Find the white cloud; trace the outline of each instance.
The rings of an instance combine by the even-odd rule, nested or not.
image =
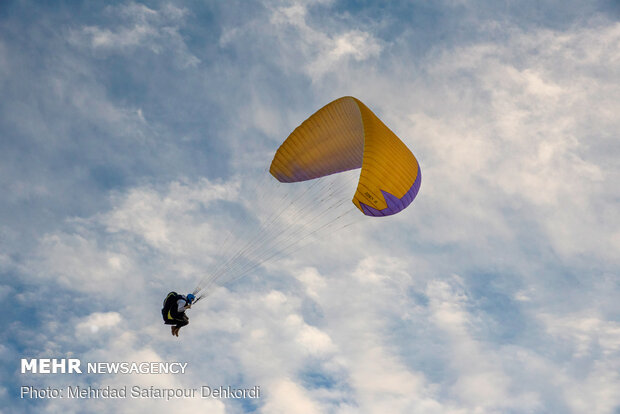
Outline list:
[[[298,331],[295,340],[299,345],[303,349],[312,355],[319,356],[332,352],[334,348],[331,338],[324,332],[312,326],[306,324],[300,316],[296,315],[291,315],[286,319],[286,324],[297,329]]]
[[[128,246],[101,248],[98,244],[92,231],[81,233],[48,235],[42,239],[39,260],[31,262],[31,269],[38,278],[53,280],[61,286],[68,287],[78,290],[95,293],[115,294],[118,285],[124,281],[133,282],[129,276],[136,273],[137,269],[131,252],[122,250]]]
[[[487,328],[487,316],[477,308],[465,278],[454,275],[443,276],[415,255],[404,259],[384,253],[363,258],[370,242],[364,238],[332,238],[344,268],[323,273],[314,268],[298,267],[304,256],[276,263],[271,268],[296,277],[278,289],[269,286],[277,280],[269,278],[256,284],[256,289],[242,288],[238,291],[220,288],[202,304],[191,310],[192,323],[182,331],[183,342],[163,345],[182,351],[198,370],[202,360],[229,354],[226,372],[213,370],[211,381],[221,381],[242,371],[248,382],[260,384],[263,391],[262,412],[323,412],[333,410],[340,412],[492,412],[526,407],[534,411],[546,406],[537,383],[563,394],[583,382],[574,374],[563,374],[558,363],[519,345],[499,347],[482,334]],[[47,236],[42,246],[45,268],[71,276],[71,289],[83,289],[101,296],[108,285],[116,286],[124,280],[125,294],[135,297],[129,284],[141,287],[141,296],[153,296],[153,307],[158,310],[157,289],[150,284],[159,277],[143,269],[123,270],[123,263],[143,263],[143,250],[136,247],[136,236],[168,259],[176,255],[192,261],[184,249],[176,250],[182,240],[199,240],[203,230],[195,222],[215,220],[215,215],[200,210],[219,199],[234,200],[239,194],[227,185],[200,180],[195,183],[174,183],[164,188],[135,188],[116,196],[111,211],[73,222],[75,232]],[[58,341],[75,341],[95,345],[83,358],[104,359],[160,360],[151,347],[170,335],[167,328],[151,322],[152,317],[135,310],[133,304],[126,302],[114,312],[96,312],[76,320],[74,332],[56,336]],[[618,348],[613,323],[582,319],[572,326],[569,319],[560,324],[548,315],[549,334],[560,339],[567,338],[590,347],[595,334],[613,362]],[[612,372],[599,365],[585,383],[591,391],[574,394],[567,403],[576,411],[591,398],[606,398],[598,406],[602,412],[616,402],[610,390],[616,381],[601,383],[594,374],[613,380]],[[151,217],[160,217],[165,229],[182,228],[183,232],[168,231],[166,239],[151,237]],[[424,367],[424,359],[432,354],[445,372],[434,379]],[[162,386],[190,384],[201,381],[193,376],[179,381],[158,379]],[[335,258],[325,254],[322,265],[335,269]],[[414,353],[421,348],[408,341],[419,341],[429,346],[419,357]],[[89,241],[100,227],[106,230],[99,242]],[[157,270],[169,274],[177,265],[171,263]],[[125,252],[125,260],[116,260],[113,252]],[[326,385],[312,379],[315,374],[327,379]],[[90,289],[77,284],[90,277]],[[214,410],[224,410],[225,404],[215,401]],[[141,379],[129,378],[130,384],[142,384]],[[153,411],[164,407],[150,401]],[[128,318],[132,318],[130,331],[125,331]],[[195,347],[196,343],[209,344],[207,349]],[[188,217],[193,224],[181,225]],[[526,302],[536,307],[538,300]],[[52,347],[63,349],[62,342]],[[393,326],[405,327],[404,333]],[[606,334],[600,337],[604,325]]]
[[[171,3],[164,4],[159,10],[154,10],[142,4],[134,3],[129,3],[125,5],[107,7],[107,13],[115,17],[119,16],[122,23],[113,29],[96,26],[85,26],[71,33],[70,41],[78,45],[86,44],[96,50],[114,51],[122,53],[132,53],[135,49],[144,48],[156,54],[167,52],[174,54],[177,63],[181,68],[194,67],[199,64],[200,60],[190,52],[179,31],[188,13],[186,9],[179,8]]]
[[[483,44],[451,50],[424,63],[423,70],[430,75],[422,82],[415,79],[400,86],[401,90],[411,90],[411,95],[399,93],[395,85],[388,84],[385,91],[373,90],[370,95],[377,102],[397,100],[389,106],[401,136],[409,137],[413,149],[421,158],[424,184],[418,206],[448,209],[430,223],[423,237],[464,243],[473,236],[478,244],[483,243],[476,228],[487,226],[486,238],[493,234],[504,238],[516,233],[506,221],[505,210],[514,210],[541,228],[556,252],[566,258],[581,253],[617,262],[618,256],[608,249],[620,223],[618,214],[602,207],[618,195],[614,185],[618,172],[617,164],[598,152],[597,148],[618,148],[612,141],[613,131],[619,129],[617,119],[610,115],[617,106],[618,84],[612,76],[614,62],[618,60],[618,51],[605,45],[618,43],[618,24],[612,24],[566,33],[557,33],[546,30],[524,33],[515,30],[505,43]],[[588,57],[595,54],[599,65],[593,66]]]
[[[81,335],[96,334],[101,330],[111,329],[118,325],[122,319],[120,314],[116,312],[108,312],[104,313],[96,312],[82,319],[84,321],[76,323],[76,335]]]
[[[543,313],[538,316],[545,326],[547,331],[558,340],[570,345],[574,348],[573,353],[575,358],[581,358],[590,356],[594,353],[601,353],[605,357],[609,357],[620,353],[620,323],[603,319],[595,315],[588,316],[583,314],[573,315],[556,315]]]
[[[309,397],[304,389],[289,379],[282,379],[270,385],[271,396],[262,409],[262,412],[272,414],[299,413],[306,413],[310,414],[323,412],[321,408],[313,399]]]
[[[618,373],[618,368],[620,368],[617,363],[611,366],[601,363],[596,365],[593,370],[587,374],[585,378],[581,377],[566,385],[565,390],[565,397],[571,409],[576,413],[586,411],[600,413],[606,413],[616,411],[620,403],[620,399],[615,391],[620,385],[620,377]]]
[[[382,47],[381,42],[370,32],[357,29],[347,30],[337,27],[314,27],[308,20],[308,5],[300,3],[274,7],[270,23],[273,25],[280,40],[281,52],[285,54],[285,66],[300,66],[316,82],[320,81],[321,77],[330,72],[344,69],[351,58],[355,63],[376,57],[381,53]]]
[[[222,248],[221,229],[226,223],[206,220],[202,212],[213,202],[238,198],[238,185],[235,180],[225,184],[212,183],[204,178],[194,183],[173,182],[161,192],[151,187],[129,189],[128,193],[113,197],[114,207],[108,212],[85,219],[75,219],[68,231],[47,235],[41,239],[38,256],[30,265],[31,271],[40,279],[52,279],[64,286],[79,290],[109,295],[114,295],[120,282],[137,289],[148,278],[161,281],[175,274],[196,279],[213,260],[205,252],[213,255]],[[150,250],[157,251],[156,268],[143,269],[143,254]]]
[[[213,243],[214,226],[204,221],[196,215],[201,209],[208,208],[211,203],[222,200],[232,200],[237,198],[239,184],[233,181],[226,183],[212,183],[204,179],[194,183],[186,183],[174,182],[170,184],[168,191],[164,194],[151,188],[135,188],[118,200],[119,205],[102,219],[110,232],[128,232],[142,238],[150,245],[156,248],[181,254],[205,248],[205,243]]]
[[[373,27],[357,26],[344,14],[318,20],[314,2],[277,2],[212,31],[220,49],[210,56],[217,65],[195,57],[185,39],[192,12],[169,4],[157,9],[134,3],[107,8],[115,23],[75,24],[69,39],[78,50],[72,70],[50,82],[53,100],[66,102],[72,117],[53,129],[49,118],[28,115],[21,121],[19,133],[60,137],[79,121],[105,129],[115,143],[131,139],[158,144],[160,126],[175,137],[154,152],[180,151],[179,164],[203,150],[214,163],[225,157],[218,149],[233,151],[233,161],[217,172],[223,179],[178,178],[180,174],[155,176],[105,194],[98,212],[67,219],[46,234],[39,233],[35,254],[0,254],[1,271],[37,288],[17,294],[18,305],[33,304],[38,290],[73,294],[55,301],[79,312],[46,314],[36,332],[19,316],[9,330],[23,330],[24,347],[39,354],[77,354],[85,360],[154,360],[186,357],[192,372],[182,377],[104,377],[98,382],[177,386],[239,382],[262,385],[259,412],[418,413],[505,412],[612,412],[618,405],[620,328],[615,320],[619,234],[617,138],[620,24],[604,20],[562,31],[493,26],[480,29],[503,34],[477,42],[440,43],[423,54],[413,49],[415,31],[396,32],[396,38],[380,37]],[[190,312],[191,324],[174,339],[157,315],[165,292],[187,288],[231,250],[223,235],[261,221],[272,205],[245,191],[248,176],[299,121],[338,94],[358,95],[410,146],[422,164],[423,183],[419,197],[405,213],[385,220],[369,220],[255,270],[241,283],[219,288]],[[224,119],[211,119],[220,135],[207,131],[197,147],[185,148],[176,141],[174,121],[187,122],[198,115],[181,113],[173,105],[191,96],[186,90],[178,93],[156,125],[142,105],[119,102],[91,72],[84,59],[121,54],[128,58],[144,52],[163,66],[172,55],[177,65],[165,77],[182,75],[193,95],[208,91],[223,103]],[[42,408],[50,411],[108,410],[167,412],[179,404],[148,400],[127,405],[97,401],[75,407],[62,400]],[[57,187],[15,181],[8,196],[18,201],[56,193]],[[185,410],[240,413],[245,409],[229,401],[182,400]],[[92,90],[73,85],[75,73],[85,73]],[[6,56],[0,42],[0,75],[6,72]],[[160,87],[157,81],[141,79],[152,92]],[[13,350],[2,344],[0,354],[4,360]],[[17,105],[5,117],[13,119],[22,110]],[[0,293],[5,298],[16,288],[10,285]],[[204,64],[205,75],[190,71]],[[139,154],[129,151],[128,164]],[[93,159],[106,163],[106,153]]]

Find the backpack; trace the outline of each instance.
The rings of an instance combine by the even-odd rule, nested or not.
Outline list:
[[[161,309],[162,315],[164,321],[165,323],[168,319],[168,315],[174,304],[178,303],[177,302],[181,297],[182,296],[177,293],[173,291],[169,292],[164,300],[163,304],[163,308]]]

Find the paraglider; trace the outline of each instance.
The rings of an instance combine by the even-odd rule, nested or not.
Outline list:
[[[171,325],[171,332],[173,336],[179,336],[179,330],[184,326],[189,325],[189,318],[184,311],[190,309],[195,299],[195,295],[190,293],[186,295],[181,295],[170,291],[164,300],[162,309],[161,311],[164,322],[164,324]]]
[[[202,278],[192,293],[200,299],[210,294],[215,283],[232,283],[267,261],[287,253],[304,239],[321,231],[336,231],[349,225],[334,225],[351,211],[360,210],[365,216],[382,217],[397,214],[409,206],[419,192],[421,181],[421,171],[418,161],[406,145],[365,105],[356,98],[348,96],[337,99],[317,111],[294,130],[277,150],[269,167],[269,175],[285,185],[285,198],[271,201],[269,195],[263,197],[271,202],[268,209],[269,217],[262,221],[257,231],[251,236],[238,238],[238,243],[230,249],[225,249],[215,268]],[[361,169],[352,201],[353,205],[345,203],[352,189],[351,182],[338,185],[323,181],[327,176],[340,176],[343,172]],[[171,333],[178,336],[178,331],[185,321],[184,314],[177,320],[171,311],[169,322],[176,321]],[[305,181],[313,181],[298,195],[289,197],[288,190]],[[258,211],[257,199],[253,199],[249,207]],[[264,194],[266,186],[256,185]]]

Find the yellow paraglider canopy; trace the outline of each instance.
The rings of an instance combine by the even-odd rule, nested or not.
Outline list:
[[[355,97],[342,97],[326,105],[311,116],[293,131],[276,152],[270,168],[270,173],[281,182],[299,182],[353,169],[361,168],[358,186],[352,201],[364,214],[371,216],[385,216],[397,213],[405,208],[413,201],[419,190],[421,179],[420,167],[415,157],[403,142],[365,105]]]

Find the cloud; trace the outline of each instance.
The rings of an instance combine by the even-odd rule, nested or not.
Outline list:
[[[613,244],[617,218],[600,207],[616,195],[612,185],[617,170],[593,154],[592,133],[600,137],[600,146],[614,145],[605,137],[618,126],[608,110],[616,105],[612,98],[618,87],[611,77],[617,53],[598,42],[601,36],[607,45],[617,42],[617,24],[582,29],[574,33],[561,33],[545,30],[525,33],[516,30],[506,43],[480,44],[447,51],[437,58],[428,60],[423,70],[429,74],[424,84],[413,79],[404,85],[415,93],[411,96],[402,96],[391,85],[388,90],[370,92],[380,103],[382,95],[404,101],[396,106],[395,124],[403,137],[418,137],[412,145],[423,153],[422,164],[425,181],[434,183],[424,189],[428,202],[439,196],[438,202],[452,211],[442,214],[442,222],[431,222],[426,237],[446,237],[446,242],[457,239],[463,242],[473,235],[481,220],[493,223],[492,228],[499,234],[515,233],[506,225],[505,210],[523,209],[544,233],[555,252],[566,258],[579,253],[615,259],[607,247]],[[595,55],[599,65],[594,68],[588,63],[588,55]],[[459,203],[467,208],[453,209]],[[501,210],[503,217],[494,216]]]
[[[79,322],[76,326],[77,335],[84,335],[89,333],[96,334],[101,330],[110,329],[117,325],[121,322],[121,315],[116,312],[111,312],[103,313],[97,312],[88,316],[83,322]]]
[[[595,316],[588,317],[584,314],[560,316],[556,315],[541,314],[539,317],[551,335],[559,340],[564,340],[576,347],[573,351],[576,358],[581,358],[589,355],[595,352],[600,352],[604,356],[610,356],[616,354],[620,351],[620,325],[613,321],[608,321]]]
[[[369,31],[357,29],[350,30],[344,25],[340,27],[337,25],[321,26],[310,20],[309,15],[310,4],[303,2],[279,3],[274,4],[268,3],[267,7],[270,12],[269,26],[256,28],[252,23],[240,28],[236,27],[226,30],[220,39],[221,45],[228,46],[237,42],[242,38],[258,30],[262,35],[275,40],[278,45],[282,63],[289,72],[303,71],[315,82],[319,82],[324,75],[347,66],[349,62],[353,64],[375,58],[380,55],[383,48],[381,42]],[[325,4],[314,4],[315,7],[325,7]]]
[[[125,54],[133,52],[137,49],[146,49],[155,54],[165,53],[173,53],[176,63],[182,68],[193,67],[199,64],[200,60],[190,53],[179,31],[184,22],[188,11],[169,3],[163,5],[158,11],[141,4],[131,2],[125,5],[109,6],[106,10],[114,19],[118,18],[119,22],[114,29],[104,28],[97,26],[85,26],[72,32],[68,40],[77,45],[89,46],[96,51],[101,50]]]
[[[304,389],[290,380],[283,379],[277,383],[272,385],[273,398],[263,406],[263,412],[268,413],[275,414],[293,412],[315,413],[319,413],[323,412],[317,404],[310,398],[306,394]]]
[[[523,411],[610,413],[617,409],[619,330],[617,315],[619,244],[617,131],[620,25],[597,10],[572,2],[561,11],[567,23],[544,17],[554,2],[517,11],[505,5],[444,2],[431,4],[391,2],[381,6],[348,7],[338,2],[267,2],[215,4],[125,3],[94,10],[87,16],[16,5],[0,22],[0,87],[5,98],[0,106],[3,187],[0,268],[3,278],[0,297],[9,300],[9,326],[2,334],[0,395],[12,398],[13,384],[29,379],[16,374],[13,362],[21,356],[78,356],[84,360],[189,361],[190,372],[183,376],[103,376],[83,380],[98,385],[118,383],[164,386],[261,385],[260,401],[182,400],[187,409],[215,412],[453,413]],[[410,146],[422,165],[423,183],[417,200],[402,214],[383,220],[360,220],[345,229],[314,235],[290,255],[253,268],[243,261],[227,268],[226,261],[281,204],[258,177],[285,136],[320,106],[341,95],[357,95]],[[216,269],[250,269],[245,278],[214,287],[210,296],[190,311],[191,324],[174,339],[158,317],[164,294],[171,290],[191,290],[198,278]],[[147,400],[130,402],[86,401],[74,406],[67,401],[39,402],[32,411],[167,412],[179,403]],[[299,210],[283,212],[269,236],[308,234]],[[274,246],[255,242],[254,256],[271,254]],[[41,385],[55,384],[58,378],[42,378]]]

